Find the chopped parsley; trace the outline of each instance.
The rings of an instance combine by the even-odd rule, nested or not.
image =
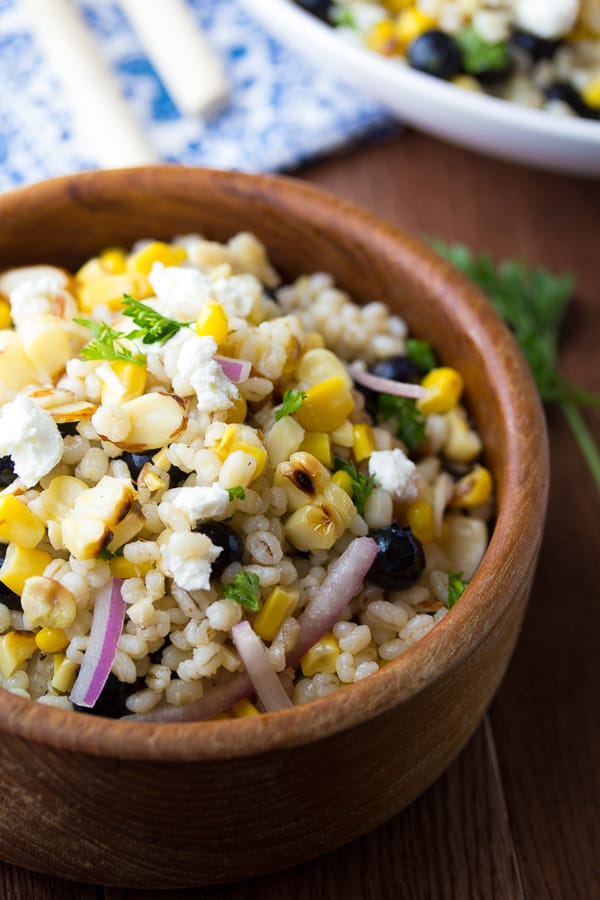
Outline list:
[[[141,353],[127,349],[122,342],[130,336],[113,329],[105,323],[81,318],[74,318],[75,322],[91,331],[93,338],[81,351],[81,358],[88,360],[106,360],[110,361],[121,360],[139,366],[143,366],[147,358]]]
[[[509,50],[506,42],[489,43],[483,39],[472,24],[457,34],[456,38],[461,54],[462,66],[465,72],[476,76],[484,72],[506,69],[509,63]]]
[[[120,547],[115,552],[111,551],[107,548],[101,550],[98,555],[98,558],[107,561],[109,561],[116,558],[120,558],[124,556],[124,548]]]
[[[357,29],[357,24],[354,16],[351,10],[345,6],[341,8],[334,8],[330,15],[330,19],[333,24],[338,27],[346,27],[352,29]]]
[[[137,300],[130,295],[124,293],[123,308],[123,314],[134,321],[138,328],[127,335],[128,339],[141,338],[143,344],[162,343],[166,342],[183,328],[190,327],[193,323],[184,323],[165,317],[147,305]]]
[[[237,498],[243,500],[246,496],[244,488],[240,485],[237,485],[226,489],[229,495],[229,499],[232,500]]]
[[[368,498],[375,485],[375,479],[372,475],[368,479],[361,473],[359,473],[354,465],[338,458],[335,458],[335,471],[344,471],[349,474],[352,482],[352,488],[353,492],[352,499],[359,515],[363,515],[365,505]]]
[[[377,413],[379,418],[394,421],[397,436],[406,446],[409,452],[416,450],[425,439],[425,418],[418,408],[414,399],[381,394],[377,397]]]
[[[275,420],[278,421],[286,416],[290,415],[300,409],[306,396],[307,396],[305,392],[294,389],[289,389],[284,392],[282,404],[275,410]]]
[[[253,611],[258,611],[260,607],[259,598],[259,579],[257,575],[242,569],[235,577],[230,585],[223,585],[223,591],[224,597],[232,600],[248,608]]]
[[[462,571],[456,572],[449,570],[448,573],[448,595],[447,606],[450,610],[462,595],[467,586],[468,582],[462,579]]]
[[[422,374],[426,374],[437,366],[437,360],[429,342],[412,338],[406,340],[406,353],[408,357],[417,367]]]

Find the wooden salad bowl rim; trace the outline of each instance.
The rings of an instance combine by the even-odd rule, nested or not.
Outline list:
[[[483,385],[495,408],[492,446],[486,445],[498,483],[499,509],[489,546],[464,598],[428,634],[397,659],[364,680],[321,699],[283,711],[250,718],[182,723],[131,722],[87,716],[44,706],[0,690],[0,731],[42,744],[98,756],[125,759],[187,761],[243,757],[306,744],[355,726],[409,699],[459,665],[488,637],[502,617],[510,615],[514,598],[531,575],[541,540],[547,499],[549,468],[546,428],[539,398],[526,364],[507,328],[475,287],[424,244],[358,206],[292,178],[161,165],[134,169],[86,172],[20,188],[0,196],[0,268],[32,262],[60,262],[73,266],[102,247],[85,243],[102,235],[111,244],[110,222],[125,221],[131,209],[139,216],[150,196],[167,221],[178,221],[179,207],[204,202],[222,211],[221,231],[230,211],[246,207],[256,210],[256,229],[251,214],[245,227],[263,237],[262,221],[273,228],[299,227],[322,245],[330,263],[356,253],[409,280],[416,293],[435,298],[435,313],[463,344],[441,356],[460,367],[460,359],[451,357],[468,349],[472,357],[466,381],[470,405],[477,406],[473,383]],[[56,231],[44,234],[42,259],[35,241],[28,246],[27,238],[55,217]],[[76,209],[71,238],[76,240],[76,257],[68,259],[69,219],[62,214]],[[170,227],[171,235],[154,233],[151,217],[143,237],[168,237],[185,231]],[[414,305],[404,315],[412,331],[421,318]],[[88,219],[97,229],[90,238],[81,236],[81,224]],[[477,424],[485,422],[485,410],[478,409]]]

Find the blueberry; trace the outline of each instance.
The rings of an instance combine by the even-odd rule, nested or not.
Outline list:
[[[562,40],[547,40],[525,31],[516,30],[511,41],[518,47],[526,53],[533,62],[551,59],[554,55],[556,51],[562,44]]]
[[[152,452],[140,453],[123,452],[121,458],[128,466],[132,479],[137,481],[141,471],[146,463],[151,463],[157,451],[153,450]],[[169,484],[171,488],[179,486],[188,476],[189,473],[184,472],[176,466],[172,466],[169,470],[170,481]]]
[[[319,19],[329,24],[331,23],[330,16],[335,4],[329,0],[296,0],[297,4],[307,11]]]
[[[14,464],[11,456],[5,456],[0,459],[0,488],[8,487],[17,477],[17,476],[14,470]]]
[[[369,368],[369,371],[376,376],[400,382],[408,382],[420,380],[420,373],[417,365],[407,355],[396,355],[379,361]]]
[[[414,40],[409,47],[408,58],[412,67],[427,74],[446,80],[453,78],[461,69],[461,55],[458,45],[451,36],[438,29],[433,29],[423,33]]]
[[[366,576],[366,580],[380,587],[392,590],[403,589],[412,585],[417,581],[425,567],[425,557],[422,545],[413,534],[410,528],[400,528],[394,523],[389,526],[370,532],[369,536],[377,543],[378,553]]]
[[[110,673],[106,683],[95,704],[92,708],[81,706],[74,704],[74,709],[79,712],[97,716],[103,716],[109,718],[119,718],[128,714],[126,701],[129,696],[145,687],[144,679],[138,678],[135,683],[123,683],[114,675]]]
[[[556,82],[546,90],[546,100],[559,100],[566,104],[579,116],[588,119],[600,120],[600,111],[593,109],[586,104],[580,94],[572,85],[567,82]]]
[[[233,562],[241,562],[244,550],[244,544],[238,533],[230,526],[221,522],[206,522],[198,525],[194,528],[194,532],[199,532],[206,535],[216,547],[221,547],[222,551],[212,565],[212,571],[213,575],[220,577],[225,569]]]
[[[70,436],[74,436],[78,435],[77,427],[79,423],[77,422],[67,422],[65,423],[59,423],[58,428],[60,433],[63,437]]]
[[[21,602],[20,597],[9,588],[2,582],[0,582],[0,603],[2,603],[10,609],[16,611],[22,611]],[[0,545],[0,566],[4,565],[6,550],[6,545]]]

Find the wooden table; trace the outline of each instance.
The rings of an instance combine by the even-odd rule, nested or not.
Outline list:
[[[333,900],[344,897],[350,900],[468,900],[592,900],[600,895],[600,652],[597,623],[600,610],[600,499],[560,413],[548,411],[553,471],[547,527],[538,573],[522,636],[508,673],[484,723],[446,774],[408,809],[376,831],[321,860],[256,882],[191,891],[137,892],[62,882],[0,864],[0,899],[5,900],[167,900],[184,897],[188,900]],[[300,176],[358,202],[413,233],[464,242],[499,258],[514,256],[576,275],[578,289],[564,328],[560,362],[565,375],[600,393],[600,184],[542,173],[483,158],[411,132],[384,143],[357,150],[304,169]],[[600,412],[585,415],[600,443]]]

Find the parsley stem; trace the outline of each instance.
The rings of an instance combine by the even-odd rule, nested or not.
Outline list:
[[[562,401],[559,405],[575,440],[587,464],[597,489],[600,493],[600,453],[590,432],[580,412],[573,402],[567,401]]]

